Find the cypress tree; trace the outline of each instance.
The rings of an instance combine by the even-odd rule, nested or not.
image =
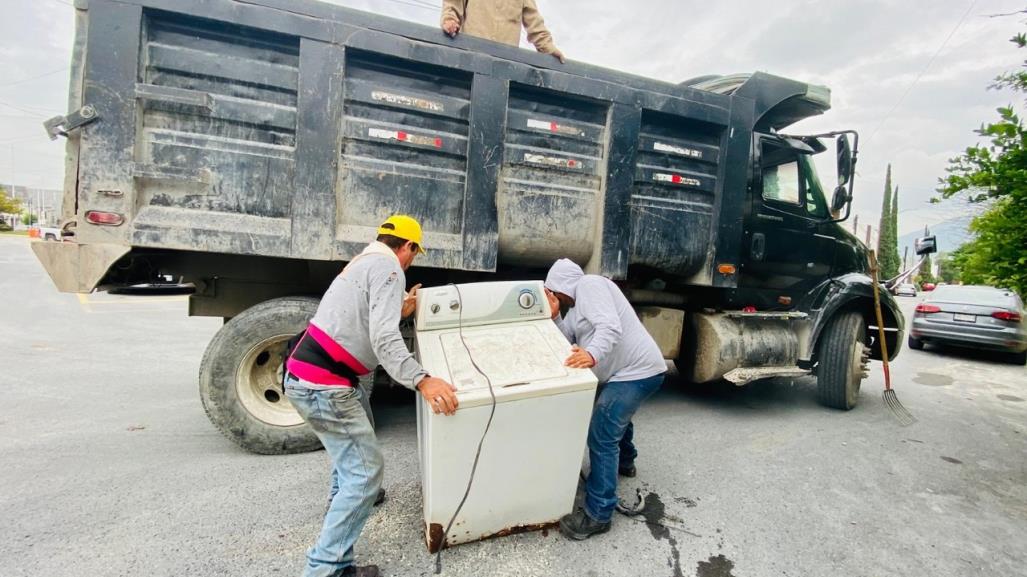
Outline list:
[[[887,167],[885,188],[879,227],[877,252],[880,271],[880,278],[883,280],[896,276],[898,267],[897,242],[892,227],[894,219],[891,213],[893,204],[891,177],[891,164]]]

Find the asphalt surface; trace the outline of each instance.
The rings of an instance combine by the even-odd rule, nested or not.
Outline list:
[[[763,381],[740,389],[726,384],[689,389],[672,378],[635,418],[639,477],[621,482],[623,496],[641,489],[648,505],[645,518],[616,517],[612,532],[583,542],[570,542],[554,531],[529,533],[458,546],[443,553],[443,575],[692,576],[848,575],[1027,576],[1027,372],[997,355],[931,349],[903,352],[892,368],[898,396],[919,422],[902,428],[883,404],[881,366],[875,362],[856,409],[845,413],[818,406],[812,379]],[[298,576],[308,547],[318,532],[327,492],[327,461],[323,452],[279,457],[249,455],[219,435],[205,417],[196,391],[199,359],[221,320],[187,317],[185,298],[58,294],[22,238],[0,237],[0,391],[4,392],[0,432],[0,575]],[[379,563],[385,575],[431,575],[435,566],[422,541],[413,397],[402,390],[376,394],[374,406],[386,460],[387,502],[374,513],[357,548],[359,561]],[[909,311],[917,299],[900,298]]]

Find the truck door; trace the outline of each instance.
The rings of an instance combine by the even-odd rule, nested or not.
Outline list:
[[[828,207],[811,158],[818,151],[803,141],[785,137],[761,135],[755,140],[754,160],[749,212],[746,219],[743,267],[738,286],[749,303],[762,309],[782,307],[782,297],[790,297],[794,303],[808,291],[830,275],[833,263],[834,237],[821,233],[822,224],[829,219]]]

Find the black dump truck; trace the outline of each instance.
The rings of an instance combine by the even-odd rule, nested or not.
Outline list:
[[[225,318],[203,357],[199,378],[202,402],[214,426],[244,448],[264,454],[311,450],[319,444],[281,393],[283,343],[304,327],[333,276],[375,236],[376,226],[390,213],[408,213],[423,223],[427,253],[407,276],[424,285],[541,277],[556,258],[565,257],[618,282],[669,359],[675,359],[684,378],[698,383],[722,379],[741,384],[768,377],[815,374],[821,403],[841,410],[854,407],[870,358],[880,358],[867,248],[839,224],[849,215],[856,142],[853,131],[807,136],[779,132],[797,121],[829,110],[829,89],[762,73],[667,83],[463,36],[450,40],[441,30],[308,0],[76,0],[77,28],[68,114],[45,123],[52,136],[68,138],[62,226],[74,242],[32,244],[36,254],[60,291],[87,292],[144,283],[170,275],[194,284],[188,314]],[[887,349],[894,357],[902,340],[903,319],[893,299],[883,296]],[[837,156],[838,182],[823,188],[811,158],[829,149]]]

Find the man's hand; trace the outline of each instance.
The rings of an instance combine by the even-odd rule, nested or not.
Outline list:
[[[460,29],[460,24],[457,20],[449,18],[445,20],[442,24],[442,30],[448,35],[454,39]]]
[[[561,50],[557,49],[559,48],[554,48],[552,52],[550,54],[556,58],[562,63],[565,63],[565,57]]]
[[[560,313],[560,305],[559,301],[553,292],[548,289],[544,289],[551,312],[551,317],[554,321],[559,315]]]
[[[456,388],[452,385],[442,379],[429,376],[424,378],[418,383],[417,388],[428,404],[436,414],[443,413],[447,415],[454,415],[459,404],[455,394]]]
[[[416,293],[421,286],[420,282],[411,288],[405,295],[402,305],[401,314],[402,318],[407,318],[415,312],[417,300]]]
[[[574,344],[572,347],[572,353],[565,361],[565,366],[572,368],[590,368],[594,367],[596,363],[595,360],[590,353]]]

